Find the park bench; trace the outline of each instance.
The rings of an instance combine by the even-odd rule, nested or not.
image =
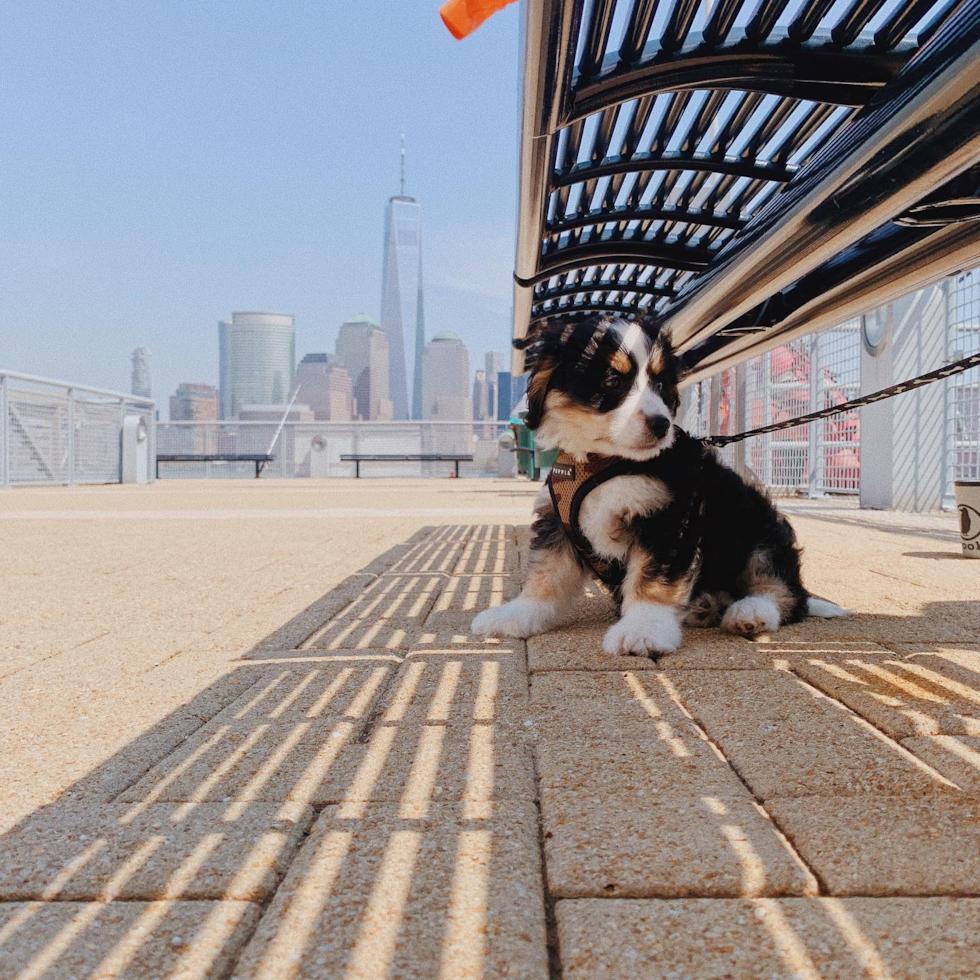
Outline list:
[[[161,462],[249,462],[255,464],[255,477],[258,478],[265,465],[274,459],[273,455],[266,453],[175,453],[171,454],[156,454],[156,478],[160,477],[159,467]]]
[[[382,462],[415,461],[430,462],[443,461],[454,462],[455,476],[459,477],[459,463],[473,461],[473,455],[428,453],[404,454],[342,454],[339,458],[343,461],[351,461],[355,463],[355,478],[360,478],[360,462]]]

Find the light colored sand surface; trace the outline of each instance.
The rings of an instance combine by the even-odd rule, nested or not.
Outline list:
[[[484,640],[468,632],[473,612],[512,597],[520,586],[533,486],[512,481],[162,482],[153,486],[30,490],[0,493],[0,980],[167,977],[334,980],[710,978],[980,978],[980,728],[980,562],[960,560],[953,516],[875,514],[837,502],[786,502],[805,549],[806,584],[854,611],[848,619],[799,624],[755,641],[688,629],[682,649],[656,662],[605,658],[600,641],[613,612],[601,594],[586,595],[569,627],[527,642]]]

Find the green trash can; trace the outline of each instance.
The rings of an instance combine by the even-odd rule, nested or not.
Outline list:
[[[524,423],[523,415],[510,417],[509,422],[513,426],[515,434],[515,450],[517,454],[517,472],[533,480],[539,480],[549,472],[557,456],[557,450],[541,450],[535,447],[534,436]]]

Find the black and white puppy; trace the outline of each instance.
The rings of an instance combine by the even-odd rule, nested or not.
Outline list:
[[[721,463],[713,451],[678,427],[678,362],[668,338],[654,324],[595,317],[575,322],[546,324],[524,342],[529,370],[527,426],[534,430],[537,446],[562,450],[555,470],[577,494],[571,512],[546,485],[536,500],[529,573],[519,598],[478,614],[472,628],[475,634],[525,637],[555,628],[573,616],[590,571],[601,569],[619,604],[621,617],[607,632],[602,646],[608,655],[657,655],[679,648],[682,625],[721,627],[746,637],[812,616],[845,615],[840,606],[809,596],[801,581],[800,554],[792,527],[763,494]],[[584,476],[589,485],[584,496],[577,492]],[[587,480],[602,469],[603,477]]]

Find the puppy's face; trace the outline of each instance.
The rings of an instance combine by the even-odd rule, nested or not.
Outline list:
[[[543,448],[559,448],[579,457],[591,452],[641,460],[650,459],[672,444],[675,432],[674,420],[679,403],[677,362],[668,337],[649,325],[605,318],[592,318],[574,323],[548,325],[526,344],[531,372],[528,388],[528,427],[535,430],[537,443]]]

